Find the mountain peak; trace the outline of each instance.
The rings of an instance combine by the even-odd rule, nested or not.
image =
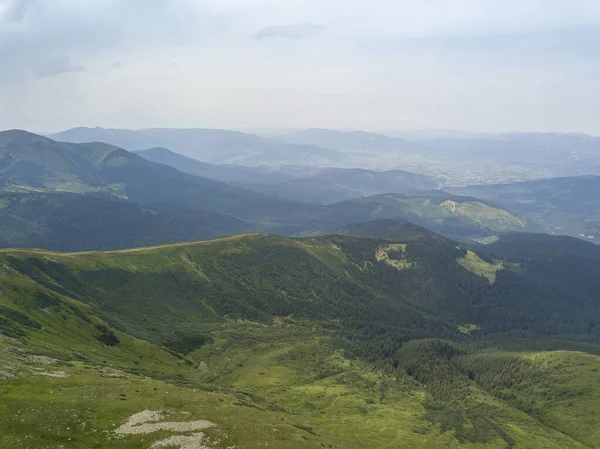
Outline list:
[[[29,145],[42,142],[49,145],[56,145],[56,142],[49,138],[20,129],[13,129],[0,132],[0,149],[9,146],[15,146],[15,149],[20,150]]]

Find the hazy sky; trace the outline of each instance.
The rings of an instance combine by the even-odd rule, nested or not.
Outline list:
[[[0,129],[23,128],[38,131],[54,131],[76,126],[98,126],[128,128],[161,127],[285,128],[320,127],[375,130],[417,128],[441,128],[483,131],[576,131],[600,135],[600,0],[72,0],[0,0]]]

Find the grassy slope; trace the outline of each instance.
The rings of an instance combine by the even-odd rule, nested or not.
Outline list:
[[[480,258],[475,252],[468,250],[465,256],[457,260],[463,267],[476,274],[487,279],[492,283],[496,281],[496,272],[504,268],[501,264],[488,262]]]
[[[429,404],[435,396],[430,393],[427,386],[402,373],[392,377],[357,360],[345,358],[341,352],[330,345],[328,337],[301,326],[276,324],[268,326],[248,323],[229,326],[214,334],[215,341],[190,355],[196,365],[190,367],[164,363],[160,372],[152,372],[154,366],[144,358],[133,372],[116,363],[118,370],[89,362],[68,361],[48,366],[27,362],[28,369],[38,368],[45,372],[62,371],[71,375],[62,379],[36,374],[26,374],[0,383],[3,407],[0,411],[0,421],[9,431],[0,436],[0,447],[5,448],[48,447],[61,444],[70,448],[148,448],[151,442],[170,435],[166,432],[116,439],[112,431],[131,415],[145,409],[187,412],[192,414],[179,419],[208,419],[218,424],[222,443],[213,447],[228,447],[239,443],[248,448],[262,447],[266,444],[284,448],[308,448],[321,447],[344,448],[433,447],[490,448],[591,448],[568,436],[568,431],[591,430],[590,424],[576,418],[573,426],[563,424],[559,427],[564,433],[554,430],[555,422],[541,422],[473,384],[468,386],[469,401],[476,415],[462,416],[457,437],[456,423],[441,417],[439,410]],[[575,402],[568,412],[573,416],[596,406],[591,398],[584,403]],[[586,356],[568,352],[580,364]],[[461,407],[450,405],[450,413],[457,414]],[[470,429],[481,429],[481,435],[467,433]],[[555,353],[544,353],[545,357],[552,361]],[[555,419],[564,416],[559,409],[554,415]],[[592,387],[592,383],[579,385],[580,389]],[[36,347],[15,345],[20,350]]]
[[[2,255],[2,315],[11,317],[2,332],[12,332],[20,341],[1,339],[6,380],[0,381],[0,420],[9,430],[0,437],[0,447],[57,447],[122,447],[145,448],[165,433],[114,440],[110,431],[134,413],[146,409],[171,409],[193,413],[190,419],[210,419],[228,436],[215,446],[263,447],[266,442],[277,447],[416,447],[513,447],[532,448],[587,447],[578,434],[596,422],[576,419],[577,414],[592,412],[594,402],[577,400],[564,407],[551,397],[534,396],[531,400],[548,402],[553,414],[543,419],[519,401],[505,398],[481,376],[471,375],[477,360],[485,373],[498,352],[458,352],[447,359],[433,352],[434,365],[428,365],[431,352],[428,341],[405,344],[396,356],[399,370],[382,367],[361,354],[360,339],[354,341],[362,327],[338,327],[325,298],[336,295],[332,288],[325,297],[318,294],[333,281],[362,274],[379,282],[378,272],[389,274],[385,261],[375,265],[375,250],[383,243],[366,239],[334,238],[300,241],[252,234],[213,241],[101,253],[60,254],[47,251],[4,251]],[[581,364],[587,375],[580,388],[591,393],[596,376],[587,366],[597,360],[580,353],[548,352],[538,355],[553,363],[568,353],[573,365]],[[407,256],[417,263],[409,271],[390,268],[404,283],[408,271],[417,278],[427,259],[418,258],[408,243]],[[32,364],[21,351],[46,354],[66,362],[48,366]],[[370,299],[368,289],[356,297],[375,310],[387,302],[385,288]],[[469,321],[428,316],[467,344],[456,326]],[[96,338],[101,333],[96,325],[107,324],[121,344],[107,347]],[[372,251],[373,271],[352,262],[369,247]],[[528,395],[545,364],[534,364],[526,377]],[[464,269],[452,258],[455,269],[480,286],[490,284]],[[72,374],[64,379],[35,374],[35,368]],[[540,385],[539,390],[561,391],[561,382],[549,381]],[[409,315],[416,305],[397,298],[403,305],[394,311]],[[124,372],[127,378],[104,377],[109,366]],[[571,375],[569,365],[555,369],[558,377]],[[187,345],[186,354],[176,354],[167,348]],[[203,335],[201,343],[182,337]],[[427,332],[435,332],[436,325],[422,327]],[[566,425],[557,424],[563,416],[568,418]],[[206,432],[216,438],[217,429]],[[414,367],[425,367],[425,375]]]
[[[391,194],[370,196],[342,202],[329,206],[330,209],[345,213],[352,213],[357,221],[377,220],[389,218],[402,218],[448,236],[465,239],[470,239],[497,234],[499,232],[516,231],[520,232],[535,229],[533,224],[499,206],[469,197],[463,197],[439,192],[431,195],[409,195]]]

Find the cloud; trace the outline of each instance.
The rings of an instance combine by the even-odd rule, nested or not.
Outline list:
[[[0,20],[4,19],[9,22],[19,22],[23,21],[27,13],[27,10],[38,0],[0,0]]]
[[[410,116],[418,126],[436,128],[511,129],[566,129],[599,133],[600,104],[590,92],[600,92],[600,1],[596,0],[369,0],[135,0],[0,0],[0,121],[4,126],[35,129],[65,128],[83,123],[112,127],[193,126],[237,127],[359,127],[365,121],[388,129],[400,117]]]
[[[54,77],[64,73],[77,72],[83,72],[87,70],[84,66],[71,63],[69,56],[62,56],[41,61],[36,64],[35,71],[40,77]]]
[[[324,32],[326,27],[324,25],[308,23],[301,24],[296,24],[280,26],[272,26],[259,29],[253,36],[257,40],[280,38],[285,39],[302,39],[318,35]]]

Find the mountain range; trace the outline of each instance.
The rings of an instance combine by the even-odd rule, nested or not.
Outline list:
[[[287,165],[250,167],[202,162],[159,147],[133,152],[105,143],[65,143],[22,131],[0,132],[0,321],[0,448],[55,447],[75,448],[104,447],[146,449],[164,447],[223,449],[232,447],[325,448],[455,447],[460,448],[593,448],[600,437],[598,365],[600,361],[600,304],[598,300],[600,247],[582,239],[538,233],[560,213],[583,218],[593,213],[595,177],[547,180],[503,186],[475,186],[450,192],[440,190],[440,178],[399,170],[387,171]],[[367,142],[379,137],[360,133],[349,136]]]
[[[527,222],[498,206],[467,197],[463,198],[438,191],[412,195],[378,195],[326,205],[309,203],[322,203],[388,189],[399,190],[432,186],[436,180],[405,172],[371,172],[359,170],[328,170],[312,176],[301,170],[294,171],[295,179],[285,184],[240,186],[182,172],[172,167],[147,160],[137,154],[103,143],[74,144],[58,142],[23,131],[0,132],[0,172],[4,192],[28,194],[21,197],[7,197],[0,214],[5,225],[5,232],[12,236],[2,244],[9,247],[11,238],[22,247],[40,246],[63,250],[111,249],[131,245],[124,242],[151,244],[219,236],[234,232],[249,231],[266,231],[286,235],[318,231],[349,223],[384,217],[410,218],[426,226],[452,236],[468,239],[490,236],[498,232],[534,229]],[[228,166],[215,166],[199,163],[203,170],[216,172],[218,177],[244,175],[258,178],[261,170]],[[93,235],[84,236],[67,244],[66,239],[53,237],[65,231],[62,217],[70,217],[70,224],[84,233],[86,229],[94,229]],[[90,220],[101,220],[101,213],[124,211],[130,204],[131,208],[122,224],[116,215],[110,227],[90,227]],[[150,222],[173,222],[170,231],[159,237]],[[140,223],[129,232],[138,232],[136,239],[115,237],[116,230],[130,226]],[[50,201],[49,194],[76,193],[87,195],[85,199],[76,200],[68,196],[56,196]],[[186,160],[177,155],[169,158],[169,163],[186,165]],[[34,210],[44,204],[44,213],[37,217]],[[155,214],[149,221],[141,220],[149,213]],[[124,200],[117,204],[108,203],[112,199]],[[187,165],[196,170],[198,165],[191,162]],[[77,207],[90,212],[78,214]],[[159,154],[173,156],[160,149]],[[353,187],[343,188],[341,182]]]
[[[233,164],[253,166],[270,165],[289,165],[328,166],[341,159],[342,155],[336,151],[309,145],[294,145],[252,134],[226,130],[202,129],[151,129],[135,131],[131,130],[95,128],[75,128],[49,136],[55,140],[73,143],[104,142],[132,151],[160,147],[169,148],[181,154],[214,164]]]
[[[479,184],[495,184],[564,176],[600,175],[600,138],[581,134],[537,133],[476,134],[466,133],[410,133],[392,132],[388,135],[362,131],[344,131],[321,129],[308,129],[266,137],[246,132],[208,129],[156,129],[134,130],[94,128],[76,128],[49,136],[56,140],[75,143],[106,142],[131,151],[163,147],[192,158],[215,164],[228,164],[276,167],[290,165],[388,170],[403,170],[429,176],[442,180],[446,187]],[[395,137],[391,135],[406,136],[411,138]]]
[[[360,169],[322,168],[310,169],[296,166],[270,167],[248,167],[232,165],[219,165],[209,164],[180,155],[164,148],[154,148],[135,152],[135,153],[151,161],[171,166],[183,172],[244,186],[260,192],[292,201],[325,204],[363,196],[385,193],[406,193],[437,189],[441,182],[435,178],[400,170],[379,171]]]

